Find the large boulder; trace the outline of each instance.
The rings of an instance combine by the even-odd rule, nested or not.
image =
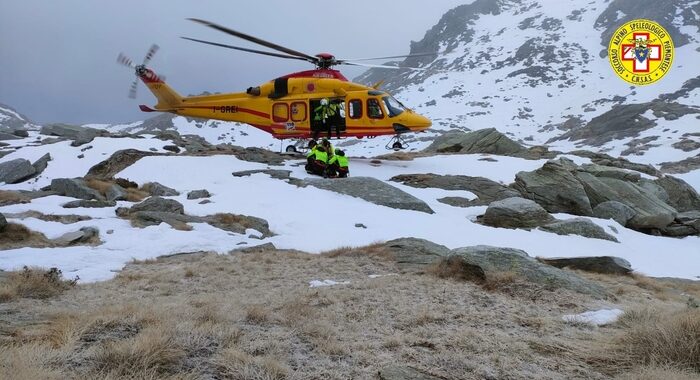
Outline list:
[[[53,240],[53,244],[54,243],[60,246],[66,246],[78,244],[83,243],[89,243],[99,239],[99,229],[96,227],[82,227],[79,231],[71,232],[65,234]]]
[[[401,182],[406,185],[417,188],[438,188],[446,190],[458,190],[469,191],[478,196],[478,200],[474,200],[470,205],[486,205],[494,201],[519,196],[521,195],[515,190],[499,183],[483,177],[477,177],[458,175],[439,175],[430,173],[428,174],[409,174],[394,176],[390,181]]]
[[[65,124],[56,123],[42,126],[40,133],[44,135],[62,137],[68,139],[73,139],[77,137],[79,133],[85,130],[83,127]]]
[[[191,200],[196,199],[207,198],[211,197],[211,195],[208,190],[204,189],[200,189],[202,190],[196,190],[190,191],[187,195],[187,199]]]
[[[36,170],[28,160],[20,158],[0,163],[0,183],[12,184],[21,182],[29,178],[35,174]]]
[[[665,190],[668,196],[668,203],[678,211],[683,212],[696,210],[700,211],[700,196],[696,190],[686,182],[678,178],[668,175],[654,181],[654,182]]]
[[[251,216],[226,213],[221,213],[202,218],[203,221],[214,227],[224,230],[241,234],[245,234],[247,229],[252,229],[260,232],[263,238],[274,236],[274,233],[269,229],[269,225],[267,221],[261,218]]]
[[[596,257],[585,257],[563,258],[540,258],[539,260],[544,263],[559,268],[567,268],[596,273],[624,275],[629,274],[633,271],[631,265],[627,260],[617,257],[611,256],[598,256]]]
[[[158,196],[152,196],[142,202],[135,205],[130,208],[130,213],[146,211],[162,212],[165,213],[184,214],[184,206],[179,202],[175,200],[162,198]]]
[[[428,266],[449,255],[451,250],[446,247],[423,239],[413,238],[401,238],[386,242],[384,245],[391,253],[399,268],[403,271],[408,271],[421,273],[425,271]]]
[[[592,204],[596,205],[608,201],[616,201],[624,204],[634,210],[634,216],[627,221],[626,226],[631,228],[640,230],[657,229],[662,229],[673,221],[677,213],[675,209],[656,197],[654,194],[638,185],[633,183],[613,178],[601,177],[595,177],[587,173],[578,173],[577,177],[584,186],[586,191]]]
[[[530,282],[542,285],[549,288],[555,289],[560,287],[601,298],[606,297],[606,291],[601,286],[582,278],[571,272],[565,271],[539,262],[522,250],[484,246],[475,246],[455,249],[451,253],[460,257],[467,263],[480,266],[484,271],[487,277],[500,272],[512,272],[518,277]]]
[[[36,176],[40,174],[47,168],[48,164],[48,162],[52,160],[50,153],[46,153],[32,164],[35,170],[35,172],[34,176]]]
[[[148,193],[153,196],[177,196],[181,194],[176,190],[161,184],[157,182],[148,182],[142,186],[142,189]]]
[[[107,159],[90,168],[85,178],[110,179],[115,175],[133,164],[142,158],[148,156],[163,155],[158,153],[141,151],[134,149],[128,149],[115,152]]]
[[[605,232],[603,228],[594,223],[588,219],[584,218],[575,218],[571,219],[558,221],[539,227],[539,229],[561,235],[577,235],[590,238],[600,239],[618,242],[618,240],[613,236]]]
[[[561,159],[556,161],[551,160],[545,163],[543,167],[531,172],[520,172],[516,174],[515,182],[512,186],[526,198],[534,200],[548,211],[554,213],[563,212],[577,215],[592,216],[591,204],[584,188],[570,170],[576,167],[570,160]]]
[[[593,210],[593,216],[603,219],[613,219],[621,225],[626,226],[627,222],[635,216],[636,212],[630,207],[618,201],[606,201],[597,205]]]
[[[435,139],[433,143],[423,151],[427,153],[461,153],[465,154],[478,153],[487,153],[499,155],[514,156],[521,156],[527,154],[527,149],[496,130],[495,128],[489,128],[466,133],[462,132],[455,132],[447,133]]]
[[[67,178],[57,178],[52,180],[50,187],[50,190],[59,195],[81,199],[90,200],[94,199],[97,200],[104,200],[104,197],[96,190],[89,187],[84,180],[77,178],[73,179]]]
[[[531,200],[517,197],[511,197],[503,200],[492,202],[488,207],[484,215],[481,219],[482,223],[489,226],[511,228],[532,228],[550,223],[555,220],[547,211],[535,202]]]
[[[380,205],[396,209],[411,210],[433,214],[434,212],[425,202],[407,193],[380,180],[369,177],[350,177],[348,178],[327,179],[317,178],[308,178],[304,179],[303,184],[363,199],[369,202]]]

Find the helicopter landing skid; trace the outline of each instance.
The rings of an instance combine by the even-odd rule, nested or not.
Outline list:
[[[386,145],[385,148],[388,150],[392,150],[397,151],[408,148],[410,146],[409,145],[405,139],[400,135],[402,134],[398,134],[393,137],[390,140]]]

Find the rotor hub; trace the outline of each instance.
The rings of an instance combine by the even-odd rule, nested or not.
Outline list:
[[[146,74],[147,73],[147,69],[145,65],[139,65],[135,67],[135,71],[136,75],[140,77]]]

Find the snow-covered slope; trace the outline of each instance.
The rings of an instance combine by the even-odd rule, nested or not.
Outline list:
[[[26,116],[22,115],[16,111],[12,108],[3,104],[0,104],[0,132],[9,132],[17,130],[36,129],[37,126],[29,120]]]

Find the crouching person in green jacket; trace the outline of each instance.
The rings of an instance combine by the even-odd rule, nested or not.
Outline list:
[[[345,154],[342,150],[336,149],[334,154],[328,163],[328,177],[335,177],[344,178],[348,176],[349,172],[349,164],[348,159]]]

